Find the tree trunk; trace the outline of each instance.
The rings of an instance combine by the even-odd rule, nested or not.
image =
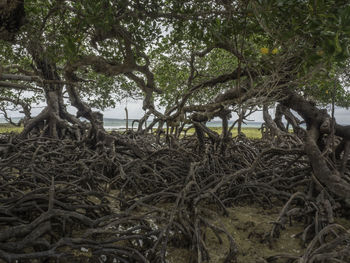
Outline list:
[[[337,170],[330,170],[327,164],[325,159],[322,154],[317,145],[316,142],[320,134],[316,126],[313,126],[309,131],[305,143],[305,148],[304,146],[305,151],[308,156],[312,166],[314,174],[319,181],[330,190],[333,194],[346,200],[350,200],[350,185],[342,178]]]
[[[282,121],[283,116],[283,112],[282,105],[278,104],[276,108],[275,118],[274,121],[279,129],[285,132],[289,132],[288,131],[284,125]]]
[[[237,125],[238,135],[241,135],[242,133],[242,125],[245,118],[246,113],[246,109],[244,109],[241,107],[238,115],[239,119],[238,117]]]
[[[128,124],[129,120],[128,115],[128,111],[127,107],[125,107],[126,119],[126,131],[128,131]]]
[[[281,131],[277,125],[273,120],[268,111],[268,108],[265,104],[263,107],[263,117],[266,127],[267,131],[265,132],[269,132],[272,140],[277,136],[277,138],[282,135],[283,131]]]
[[[76,133],[73,128],[77,126],[81,129],[82,125],[80,120],[67,112],[63,97],[63,84],[61,84],[61,78],[55,65],[45,54],[42,47],[36,43],[31,43],[28,49],[33,58],[37,71],[41,73],[43,79],[53,82],[47,84],[43,87],[47,105],[40,114],[28,122],[21,134],[19,136],[24,139],[33,129],[39,130],[42,135],[58,138],[64,138],[66,131],[70,131],[71,135]],[[79,106],[79,98],[74,97],[75,93],[74,88],[68,85],[67,90],[70,96],[72,102]],[[44,128],[40,125],[44,123]]]
[[[299,95],[291,91],[287,91],[288,97],[281,101],[283,105],[294,110],[303,117],[306,122],[307,128],[307,135],[305,141],[305,151],[309,158],[315,177],[327,188],[335,195],[347,201],[350,201],[350,185],[348,182],[341,178],[340,173],[336,170],[331,170],[327,164],[325,157],[322,154],[317,143],[322,133],[330,134],[331,131],[330,126],[330,117],[327,113],[327,111],[318,109],[313,103],[306,100]],[[335,134],[342,137],[346,140],[350,139],[350,126],[343,126],[336,124],[335,127]]]
[[[194,122],[193,123],[195,130],[198,142],[198,147],[199,145],[198,152],[201,154],[203,154],[205,150],[205,146],[204,133],[199,124],[200,123]]]
[[[85,103],[85,102],[81,100],[80,96],[75,86],[71,85],[67,85],[66,87],[72,106],[76,107],[78,110],[76,118],[83,117],[90,121],[91,129],[88,136],[92,144],[96,145],[100,142],[106,141],[110,136],[105,130],[103,124],[103,115],[99,112],[93,112],[90,106]],[[74,83],[76,78],[74,74],[73,69],[68,66],[66,68],[65,76],[67,81]]]
[[[238,122],[237,131],[238,129],[238,134],[239,136],[242,132],[242,121],[241,117],[239,117]]]
[[[144,114],[144,115],[139,121],[137,132],[140,133],[142,133],[143,131],[142,127],[145,123],[145,127],[144,132],[146,132],[147,130],[147,120],[151,114],[151,111],[149,111]]]

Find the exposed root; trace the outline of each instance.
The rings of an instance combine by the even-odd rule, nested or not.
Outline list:
[[[7,151],[2,151],[0,157],[0,257],[8,262],[25,259],[60,259],[91,262],[166,262],[169,247],[180,247],[191,251],[190,262],[208,262],[211,258],[206,234],[209,229],[221,244],[224,237],[228,243],[224,262],[235,262],[239,249],[232,234],[222,226],[215,223],[217,214],[227,215],[227,205],[257,202],[266,208],[286,203],[269,234],[270,240],[275,239],[288,222],[305,219],[305,232],[299,235],[308,247],[304,262],[316,262],[322,258],[331,258],[331,248],[338,246],[344,259],[348,256],[344,246],[348,239],[348,232],[337,233],[334,227],[334,213],[339,207],[330,194],[318,187],[310,175],[310,166],[300,145],[293,140],[279,148],[266,141],[249,140],[241,136],[228,140],[225,148],[205,137],[204,152],[198,154],[198,142],[195,137],[186,137],[171,147],[161,138],[148,134],[142,135],[128,132],[124,134],[110,133],[111,144],[105,141],[100,145],[91,145],[89,140],[61,140],[42,137],[18,140],[12,137],[2,138]],[[328,237],[332,231],[338,234],[331,241]],[[285,257],[294,260],[302,257],[290,255]],[[315,237],[323,243],[315,244]],[[283,256],[277,255],[272,261]]]

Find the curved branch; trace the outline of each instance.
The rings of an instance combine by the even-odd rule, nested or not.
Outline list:
[[[330,119],[330,117],[326,110],[321,110],[317,108],[315,104],[311,102],[306,100],[301,96],[296,93],[289,90],[285,92],[289,95],[283,100],[281,102],[283,105],[294,110],[301,116],[302,116],[306,123],[308,129],[314,126],[320,128],[323,123]],[[350,125],[346,126],[335,124],[335,135],[343,138],[350,141]],[[323,132],[327,132],[324,129]]]
[[[248,73],[244,70],[238,68],[228,74],[223,74],[217,77],[204,82],[193,87],[186,93],[183,96],[181,100],[178,104],[167,111],[166,114],[168,116],[177,109],[177,112],[173,114],[171,118],[175,119],[179,116],[186,103],[192,94],[198,90],[208,87],[212,87],[218,84],[225,83],[229,81],[234,80],[238,78],[247,74]],[[224,101],[229,100],[236,98],[244,93],[244,91],[240,92],[238,88],[234,88],[227,91],[223,94],[218,95],[215,99],[213,103],[220,103]]]
[[[350,184],[342,178],[337,170],[331,170],[327,164],[325,158],[322,154],[316,143],[322,133],[330,133],[330,129],[324,129],[325,123],[329,123],[330,117],[326,110],[320,110],[311,102],[306,100],[302,97],[291,90],[287,91],[288,97],[280,102],[285,106],[290,108],[298,112],[298,114],[302,116],[306,122],[308,131],[306,136],[305,149],[311,163],[316,178],[322,183],[334,194],[346,200],[350,199]],[[342,126],[337,124],[335,127],[335,134],[344,138],[345,139],[350,139],[350,126]]]
[[[5,81],[0,81],[0,88],[6,88],[19,90],[32,91],[38,91],[42,92],[43,91],[42,89],[29,86],[21,84],[13,83]]]
[[[304,149],[308,156],[312,166],[315,175],[320,182],[324,185],[326,185],[329,190],[335,195],[344,199],[350,199],[350,185],[346,180],[342,179],[338,171],[336,170],[331,171],[326,162],[323,156],[316,143],[317,140],[320,134],[317,128],[314,125],[308,132],[306,140]]]
[[[0,101],[6,101],[14,104],[15,105],[20,105],[22,107],[24,115],[28,118],[31,118],[31,114],[30,110],[31,108],[29,104],[22,100],[14,98],[5,97],[1,96],[0,99]]]

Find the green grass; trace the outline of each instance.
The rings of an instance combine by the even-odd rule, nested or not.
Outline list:
[[[20,127],[14,126],[10,124],[0,124],[0,134],[4,133],[8,133],[12,132],[19,133],[23,130],[23,127]]]
[[[254,128],[248,127],[250,128],[242,128],[242,133],[243,133],[249,138],[261,138],[261,132],[258,128]],[[222,132],[222,128],[220,127],[211,127],[211,129],[219,133],[220,135]],[[238,135],[238,129],[236,128],[235,127],[232,131],[232,136],[234,137]]]
[[[249,127],[251,128],[242,128],[242,133],[243,133],[249,138],[261,138],[261,131],[257,128],[253,128]],[[223,133],[222,132],[222,128],[220,127],[208,127],[219,134]],[[232,136],[234,137],[238,135],[238,131],[237,128],[234,128],[232,131]],[[187,132],[187,135],[193,134],[195,132],[194,127]]]
[[[4,133],[8,133],[12,132],[19,133],[23,130],[23,127],[17,127],[10,124],[0,124],[0,134]],[[242,128],[242,132],[249,138],[261,138],[261,131],[256,128]],[[222,128],[220,127],[210,127],[210,129],[220,134],[222,133]],[[232,131],[232,135],[233,137],[238,135],[237,128],[234,128]],[[187,133],[189,135],[194,133],[194,129],[190,129]]]

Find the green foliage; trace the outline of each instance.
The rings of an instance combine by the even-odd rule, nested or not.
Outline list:
[[[349,59],[350,55],[349,51],[350,39],[350,5],[349,1],[340,0],[324,1],[302,1],[298,0],[278,1],[267,0],[265,1],[250,1],[250,5],[268,35],[269,41],[281,46],[284,52],[293,53],[294,59],[298,60],[299,68],[297,77],[301,78],[309,74],[320,66],[329,72],[335,71],[339,68],[343,67],[343,63]],[[315,74],[315,82],[319,82],[323,75]]]
[[[334,96],[337,105],[349,106],[349,96],[340,77],[349,60],[350,30],[350,3],[346,0],[262,0],[236,1],[184,0],[107,1],[83,0],[71,1],[29,0],[24,2],[27,20],[15,43],[1,43],[0,49],[1,66],[18,65],[25,71],[33,71],[32,50],[39,50],[40,55],[56,64],[60,78],[65,79],[64,70],[68,64],[73,64],[84,56],[95,55],[112,65],[127,63],[127,56],[132,56],[140,68],[148,67],[144,55],[150,59],[150,65],[157,87],[163,92],[155,97],[163,107],[168,108],[177,104],[182,97],[194,87],[225,74],[230,73],[238,67],[249,71],[251,84],[263,96],[271,93],[271,89],[289,85],[322,103],[329,103]],[[91,66],[81,66],[77,71],[78,78],[85,79],[80,83],[79,90],[82,97],[92,106],[102,109],[115,106],[115,103],[128,97],[140,98],[143,92],[135,81],[122,74],[111,75],[98,73]],[[239,79],[198,89],[187,100],[186,105],[207,103],[225,90],[241,83],[246,79]],[[135,68],[130,72],[147,82],[145,75]],[[191,56],[208,48],[212,51],[195,57],[191,65]],[[38,93],[33,95],[33,102],[43,100],[43,94]],[[0,90],[4,96],[13,96],[16,91]],[[131,55],[127,49],[129,44],[131,49]]]
[[[214,49],[207,55],[203,57],[196,57],[193,65],[196,70],[193,74],[192,78],[190,80],[191,73],[190,64],[191,50],[174,46],[166,51],[170,52],[165,55],[161,52],[156,55],[157,51],[154,51],[153,55],[156,62],[154,70],[157,83],[163,93],[158,96],[159,101],[161,106],[165,106],[167,107],[174,106],[182,97],[186,93],[192,88],[219,75],[230,73],[237,64],[237,60],[233,55],[226,51],[221,49]],[[222,90],[232,87],[233,83],[228,83],[202,89],[197,92],[188,100],[187,105],[194,104],[202,104],[210,102]]]
[[[91,106],[95,108],[103,110],[110,107],[115,107],[117,103],[122,101],[128,98],[137,99],[142,98],[142,94],[135,84],[130,81],[123,76],[109,77],[90,71],[86,77],[90,80],[81,87],[80,92],[81,96],[86,99],[86,102]]]

